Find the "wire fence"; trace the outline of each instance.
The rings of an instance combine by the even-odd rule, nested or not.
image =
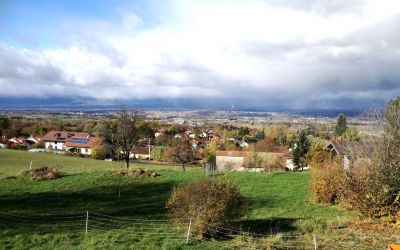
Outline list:
[[[66,232],[88,234],[95,234],[111,232],[122,233],[125,235],[129,234],[129,238],[138,238],[149,237],[163,240],[175,241],[194,244],[203,240],[202,238],[194,237],[191,231],[192,221],[188,222],[187,228],[180,228],[173,224],[170,220],[162,219],[152,219],[120,217],[93,212],[85,211],[87,212],[75,213],[52,214],[38,215],[25,215],[12,213],[0,212],[0,228],[14,229],[18,231],[32,231],[36,233],[43,233]],[[278,234],[263,234],[247,232],[241,229],[227,228],[206,224],[207,230],[206,238],[217,240],[220,245],[232,246],[234,244],[241,249],[245,249],[250,246],[257,249],[265,249],[265,245],[272,249],[317,249],[317,244],[315,235],[313,239],[305,238],[300,234],[292,234],[288,235]]]

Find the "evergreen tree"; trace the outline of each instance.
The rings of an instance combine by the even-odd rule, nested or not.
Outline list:
[[[9,118],[7,117],[0,116],[0,138],[3,132],[4,131],[10,127],[11,123]]]
[[[259,132],[258,130],[255,136],[258,141],[260,141],[265,139],[265,135],[264,128],[262,128]]]
[[[293,163],[298,169],[302,168],[306,166],[306,163],[304,157],[306,155],[310,148],[310,143],[307,137],[305,132],[303,130],[301,131],[300,131],[294,146],[293,153]]]
[[[337,118],[337,122],[334,131],[334,135],[339,136],[340,136],[345,132],[347,128],[347,124],[346,117],[343,113],[340,113]]]

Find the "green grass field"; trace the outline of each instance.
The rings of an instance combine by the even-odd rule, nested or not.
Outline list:
[[[0,172],[7,175],[18,175],[23,171],[29,169],[32,160],[32,167],[35,168],[45,166],[57,167],[60,171],[68,173],[80,173],[85,172],[106,171],[119,168],[124,167],[124,162],[109,162],[87,158],[41,153],[36,153],[23,151],[0,149]],[[142,164],[134,163],[133,167],[149,168],[152,169],[165,168],[165,166],[146,164]],[[170,169],[180,169],[180,166],[169,166]]]
[[[123,166],[123,163],[114,163],[82,158],[18,151],[0,150],[0,170],[3,174],[0,184],[0,249],[176,249],[261,249],[312,249],[312,238],[315,233],[319,249],[385,249],[386,243],[399,241],[398,236],[391,234],[385,235],[362,232],[348,229],[347,225],[356,219],[356,215],[343,211],[336,207],[311,204],[308,200],[308,188],[309,174],[302,173],[230,173],[229,178],[238,185],[242,193],[249,199],[251,206],[249,214],[238,221],[235,230],[251,233],[254,237],[236,235],[232,240],[203,240],[193,239],[186,245],[186,228],[179,230],[167,220],[165,204],[174,186],[195,179],[203,178],[204,174],[202,169],[194,167],[183,173],[179,167],[144,164],[132,164],[137,168],[155,169],[160,176],[150,179],[125,177],[123,179],[112,176],[108,171]],[[29,168],[30,161],[33,161],[33,167],[48,166],[58,166],[66,175],[61,179],[45,181],[33,181],[19,176],[20,172]],[[88,234],[85,234],[85,222],[86,211],[90,211],[89,216]],[[223,174],[219,174],[214,178],[220,178]]]

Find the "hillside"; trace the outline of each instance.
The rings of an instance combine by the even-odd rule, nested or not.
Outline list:
[[[238,185],[244,196],[250,200],[251,210],[249,214],[236,223],[234,239],[204,241],[192,239],[186,244],[186,228],[178,229],[167,220],[165,203],[173,187],[187,181],[204,177],[203,169],[191,168],[185,173],[174,167],[150,165],[135,165],[135,167],[143,167],[156,170],[159,176],[155,178],[114,177],[107,171],[120,165],[114,163],[57,155],[37,154],[19,151],[0,150],[0,171],[9,176],[0,180],[0,247],[20,249],[32,248],[49,249],[101,249],[105,248],[120,249],[153,249],[157,248],[170,249],[206,249],[244,247],[274,246],[278,249],[295,248],[308,249],[313,246],[312,239],[315,234],[319,247],[334,249],[349,249],[355,247],[377,249],[384,248],[388,242],[394,242],[397,236],[388,234],[369,234],[349,229],[347,225],[356,219],[355,215],[330,206],[313,205],[308,202],[308,186],[309,174],[302,173],[230,173],[229,178]],[[68,174],[61,179],[45,181],[32,181],[17,174],[24,169],[31,160],[39,166],[43,163],[58,167]],[[88,234],[85,233],[86,212],[89,211],[88,226]],[[249,232],[252,237],[239,236],[236,232]],[[365,242],[365,235],[371,240]],[[215,178],[221,178],[221,173]],[[121,193],[119,198],[119,185]]]

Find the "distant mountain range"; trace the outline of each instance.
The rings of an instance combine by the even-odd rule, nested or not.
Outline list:
[[[10,98],[0,98],[0,110],[26,110],[39,111],[43,110],[66,111],[90,111],[107,112],[120,109],[123,107],[131,108],[132,107],[143,109],[166,109],[173,110],[186,109],[193,110],[198,109],[221,110],[249,111],[258,112],[282,112],[294,115],[309,116],[314,117],[318,116],[329,117],[335,117],[338,113],[342,112],[350,117],[357,116],[367,111],[367,108],[355,108],[351,105],[347,107],[326,107],[318,108],[277,106],[265,104],[259,105],[260,102],[252,103],[241,100],[217,100],[209,99],[205,100],[195,99],[158,99],[142,100],[116,101],[103,103],[98,100],[85,100],[85,101],[68,98],[48,98],[44,99],[34,98]],[[382,108],[382,105],[377,106]]]

